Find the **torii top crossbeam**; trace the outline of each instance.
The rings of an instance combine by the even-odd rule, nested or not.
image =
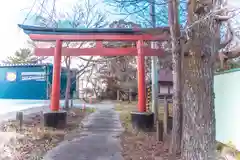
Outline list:
[[[169,28],[167,27],[155,28],[154,29],[148,28],[114,28],[88,29],[70,28],[49,28],[33,26],[25,25],[19,25],[21,24],[17,25],[22,29],[23,29],[26,34],[30,35],[31,39],[40,40],[54,40],[59,39],[72,41],[81,40],[126,40],[124,41],[131,40],[140,40],[138,39],[147,40],[166,40],[169,38],[165,35],[159,33],[169,32]],[[152,35],[155,34],[154,36]]]
[[[120,29],[105,29],[83,29],[49,28],[40,27],[24,25],[19,25],[30,38],[34,41],[55,41],[56,43],[55,48],[35,48],[35,54],[39,56],[54,56],[54,67],[52,88],[51,103],[51,108],[54,112],[59,110],[60,88],[60,78],[61,60],[61,56],[81,56],[85,55],[92,56],[109,56],[128,55],[137,56],[138,82],[138,108],[139,112],[146,112],[145,74],[145,67],[144,56],[160,56],[164,54],[164,52],[161,48],[157,49],[152,49],[149,47],[145,47],[143,41],[167,40],[168,38],[166,34],[153,35],[149,33],[164,32],[170,30],[167,28],[145,29],[132,29],[128,28]],[[96,44],[95,48],[62,48],[62,41],[96,41]],[[137,42],[137,47],[121,48],[105,48],[102,43],[102,41],[133,41]]]

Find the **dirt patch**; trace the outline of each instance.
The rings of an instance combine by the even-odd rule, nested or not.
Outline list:
[[[71,134],[77,130],[80,130],[77,128],[81,127],[81,122],[84,117],[95,110],[90,109],[84,110],[84,111],[78,108],[73,108],[68,111],[67,118],[67,127],[64,129],[56,129],[43,127],[43,114],[39,113],[31,114],[24,117],[23,126],[21,131],[19,131],[19,123],[15,120],[8,121],[1,123],[0,127],[0,131],[6,134],[11,133],[19,136],[12,136],[9,140],[4,142],[0,149],[1,150],[0,157],[1,160],[40,160],[47,151],[50,150],[62,141],[64,140],[66,135]]]

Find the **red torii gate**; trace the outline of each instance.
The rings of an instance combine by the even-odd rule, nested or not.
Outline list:
[[[74,29],[52,28],[37,27],[33,26],[23,25],[19,25],[30,38],[34,41],[55,41],[56,43],[55,48],[35,48],[35,54],[38,56],[54,56],[53,77],[52,88],[51,103],[50,107],[52,111],[59,111],[60,102],[60,84],[61,62],[61,56],[126,56],[128,55],[133,56],[137,56],[138,83],[138,112],[146,112],[146,98],[145,75],[145,63],[144,56],[160,56],[164,54],[163,49],[151,49],[149,46],[145,47],[144,45],[144,41],[153,41],[166,40],[169,38],[165,35],[154,36],[146,33],[146,29],[81,29]],[[95,48],[62,48],[62,41],[96,41],[96,45]],[[105,48],[102,43],[104,41],[137,41],[136,47],[120,48]],[[158,28],[155,30],[161,30],[165,31],[165,28]]]

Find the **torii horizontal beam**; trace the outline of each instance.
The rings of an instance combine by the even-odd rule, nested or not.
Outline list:
[[[93,28],[89,29],[89,28],[82,29],[78,28],[53,28],[34,26],[25,25],[19,24],[18,26],[28,35],[29,35],[32,40],[67,40],[71,41],[78,40],[111,40],[109,41],[118,40],[136,40],[134,41],[141,40],[169,40],[169,27],[146,28]]]
[[[170,38],[165,35],[163,35],[153,36],[149,34],[139,35],[121,35],[123,34],[115,35],[100,34],[78,35],[63,35],[43,34],[31,34],[29,35],[32,40],[47,41],[53,41],[57,40],[68,41],[90,41],[94,40],[99,41],[97,40],[114,41],[136,41],[140,39],[143,40],[153,41],[162,40],[162,41],[167,40]]]
[[[62,47],[62,56],[136,56],[138,55],[137,48],[97,48],[68,48],[64,47],[63,49]],[[165,52],[161,49],[152,49],[147,47],[143,47],[143,56],[162,56],[164,53]],[[35,55],[38,56],[54,56],[54,53],[55,49],[53,48],[35,48]]]

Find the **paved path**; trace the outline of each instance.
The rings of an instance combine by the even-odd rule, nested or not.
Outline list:
[[[120,143],[118,137],[123,130],[119,119],[119,115],[115,112],[111,103],[103,103],[96,106],[97,110],[83,120],[83,127],[81,132],[77,136],[77,137],[70,141],[65,141],[49,152],[45,155],[44,160],[123,160],[123,157],[121,155],[121,148]]]

